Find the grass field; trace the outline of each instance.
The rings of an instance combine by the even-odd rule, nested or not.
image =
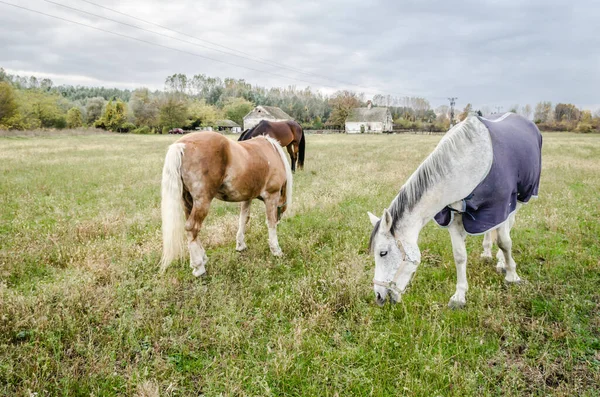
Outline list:
[[[165,150],[175,136],[106,135],[0,138],[0,395],[188,396],[197,395],[318,396],[383,395],[446,396],[485,395],[600,395],[600,136],[545,134],[541,197],[521,210],[513,234],[514,254],[524,285],[507,287],[492,265],[480,259],[482,237],[467,239],[469,290],[466,309],[454,311],[445,306],[455,289],[455,272],[448,232],[429,223],[420,235],[423,262],[402,302],[394,306],[376,307],[372,291],[373,261],[366,250],[371,226],[365,211],[381,212],[413,170],[435,146],[440,136],[308,136],[306,170],[295,174],[295,206],[279,226],[279,242],[286,256],[276,259],[269,254],[263,204],[255,201],[247,235],[248,252],[235,252],[238,205],[214,201],[201,236],[210,259],[206,278],[196,279],[186,263],[174,263],[163,276],[156,274],[161,248],[159,198],[160,177]]]

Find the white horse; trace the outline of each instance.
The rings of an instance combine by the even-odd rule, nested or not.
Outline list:
[[[369,212],[370,220],[374,227],[370,241],[370,248],[375,258],[374,290],[377,304],[383,305],[388,295],[393,303],[399,300],[417,269],[421,259],[420,251],[417,242],[421,229],[435,216],[438,223],[448,226],[457,270],[456,293],[450,298],[449,307],[456,308],[465,306],[468,287],[466,273],[467,255],[465,243],[466,234],[485,234],[482,256],[492,258],[491,247],[494,239],[499,245],[497,270],[504,273],[506,283],[517,283],[521,280],[516,271],[516,264],[511,254],[512,244],[510,233],[519,205],[537,195],[541,165],[541,135],[534,123],[514,114],[508,113],[494,120],[475,117],[470,117],[452,128],[443,138],[435,149],[404,184],[388,209],[384,210],[381,220]]]

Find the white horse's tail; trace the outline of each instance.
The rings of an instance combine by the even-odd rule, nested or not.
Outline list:
[[[184,229],[184,222],[183,183],[180,171],[185,144],[181,143],[174,143],[169,148],[166,155],[163,169],[162,178],[161,210],[162,222],[163,251],[160,266],[161,273],[165,270],[174,259],[183,257],[185,252]]]
[[[292,202],[293,186],[293,176],[290,164],[287,157],[280,144],[277,140],[265,135],[264,137],[270,142],[277,151],[281,158],[285,168],[286,174],[286,204],[288,211],[291,206]]]

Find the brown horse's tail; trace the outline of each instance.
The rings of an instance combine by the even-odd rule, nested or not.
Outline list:
[[[299,144],[299,150],[298,165],[299,169],[303,169],[304,165],[305,151],[305,135],[302,129],[301,130],[301,138]]]

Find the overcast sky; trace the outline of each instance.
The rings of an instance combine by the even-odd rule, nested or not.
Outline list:
[[[240,56],[271,60],[295,69],[291,70],[222,53],[172,39],[175,33],[106,10],[80,0],[52,0],[58,3],[162,33],[157,35],[52,4],[43,0],[0,0],[186,52],[179,52],[55,19],[0,3],[0,66],[12,73],[50,77],[55,83],[114,86],[122,88],[162,88],[166,75],[179,73],[241,78],[260,86],[311,86],[328,93],[340,88],[365,92],[368,97],[378,93],[400,96],[413,95],[426,97],[434,106],[447,103],[447,96],[456,96],[461,107],[470,102],[476,106],[503,106],[506,111],[511,104],[534,104],[539,101],[570,102],[594,110],[600,107],[600,3],[596,0],[563,1],[547,0],[456,1],[354,0],[317,1],[309,0],[172,0],[168,1],[128,0],[90,0],[107,7],[174,29],[205,41],[177,35],[182,40],[213,48],[210,42],[237,50]],[[222,60],[231,64],[219,63],[199,56]]]

